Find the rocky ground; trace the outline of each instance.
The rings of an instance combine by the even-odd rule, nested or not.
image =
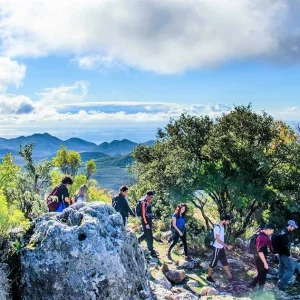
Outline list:
[[[213,277],[217,283],[213,285],[209,284],[206,280],[207,269],[212,255],[212,251],[206,250],[200,257],[192,256],[190,261],[185,262],[182,248],[179,246],[173,250],[171,262],[166,258],[167,246],[167,241],[155,242],[155,248],[159,255],[159,259],[148,257],[148,264],[151,276],[151,287],[154,299],[168,299],[172,300],[195,299],[224,299],[228,300],[233,299],[281,300],[286,299],[300,299],[300,283],[294,275],[292,282],[288,290],[284,291],[279,290],[276,285],[278,269],[278,265],[273,262],[270,256],[269,261],[270,268],[267,281],[264,290],[252,289],[247,286],[250,281],[256,274],[256,269],[254,264],[252,255],[247,254],[244,248],[245,246],[242,240],[238,240],[236,245],[232,251],[227,251],[227,256],[233,276],[233,280],[228,280],[226,274],[221,265],[219,265],[214,269]]]

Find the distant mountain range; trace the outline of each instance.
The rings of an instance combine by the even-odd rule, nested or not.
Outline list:
[[[130,153],[137,144],[127,139],[120,140],[115,140],[109,143],[105,142],[98,145],[79,138],[71,138],[65,141],[61,140],[58,138],[47,133],[42,134],[35,134],[26,137],[22,136],[10,139],[0,138],[0,157],[3,157],[4,153],[10,152],[14,155],[16,155],[20,148],[20,144],[23,148],[27,144],[34,143],[33,156],[35,159],[48,158],[56,154],[60,147],[63,145],[69,150],[73,150],[81,153],[82,160],[89,160],[85,158],[99,158],[107,156],[124,155]],[[155,141],[149,141],[144,144],[153,144]]]
[[[13,155],[17,164],[22,165],[24,164],[24,160],[18,153],[20,145],[23,147],[28,144],[34,143],[33,154],[33,158],[36,162],[42,159],[52,159],[56,154],[60,147],[63,145],[69,150],[73,150],[80,153],[82,161],[82,167],[84,166],[85,162],[91,159],[95,160],[97,171],[93,177],[98,181],[101,187],[117,191],[119,186],[126,184],[126,185],[134,183],[134,179],[133,175],[129,173],[126,167],[132,164],[133,160],[131,153],[137,143],[131,141],[126,139],[120,140],[115,140],[109,143],[105,142],[99,145],[77,138],[71,138],[65,141],[59,139],[47,133],[42,134],[35,134],[26,137],[22,136],[17,138],[9,139],[0,138],[0,159],[9,152]],[[153,145],[154,141],[149,141],[145,144]]]

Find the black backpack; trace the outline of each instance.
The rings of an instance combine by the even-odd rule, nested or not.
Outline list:
[[[141,217],[142,217],[142,203],[143,203],[145,199],[143,198],[139,200],[135,208],[135,212],[136,216]]]
[[[249,243],[247,247],[247,253],[251,254],[255,254],[257,252],[256,245],[256,241],[259,234],[260,233],[256,233],[250,238]]]
[[[214,229],[217,226],[219,226],[221,230],[221,226],[219,224],[215,224],[213,229],[210,229],[207,233],[204,240],[205,245],[207,248],[211,248],[212,250],[213,246],[213,245],[215,241],[214,233]]]
[[[282,230],[281,230],[279,231],[278,231],[271,236],[272,245],[273,249],[273,253],[275,254],[278,253],[281,245],[282,240],[282,236],[286,233]]]
[[[115,196],[114,198],[113,196],[112,203],[112,207],[118,212],[119,212],[118,201],[118,197],[120,196]]]

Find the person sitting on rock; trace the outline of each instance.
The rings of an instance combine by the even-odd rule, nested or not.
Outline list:
[[[273,233],[275,229],[275,225],[274,225],[270,223],[265,225],[264,229],[260,230],[260,231],[257,236],[255,243],[256,251],[257,251],[254,255],[255,262],[257,270],[257,275],[250,284],[249,286],[251,287],[255,287],[258,283],[259,284],[259,288],[262,289],[263,288],[266,281],[266,276],[268,272],[269,266],[266,258],[268,251],[268,247],[271,252],[273,251],[272,244],[270,237]]]
[[[280,244],[280,248],[278,249],[279,259],[279,274],[278,272],[279,279],[277,283],[278,287],[282,289],[286,289],[289,281],[294,273],[295,269],[295,264],[290,252],[291,244],[291,232],[298,228],[297,224],[293,220],[289,220],[288,222],[288,226],[284,228],[281,230],[280,239],[281,243]]]
[[[129,206],[128,201],[126,197],[128,192],[128,187],[126,186],[121,186],[119,190],[119,195],[113,197],[112,201],[112,205],[116,211],[120,213],[122,217],[124,226],[126,226],[127,218],[128,220],[128,214],[130,213],[134,218],[135,216],[135,215],[131,208]]]
[[[224,242],[225,232],[224,227],[225,225],[229,225],[231,218],[229,215],[223,215],[225,216],[221,216],[221,220],[214,226],[214,236],[215,240],[213,244],[213,257],[209,265],[208,274],[206,278],[207,281],[211,283],[215,283],[215,281],[212,277],[212,274],[213,270],[216,266],[219,260],[222,264],[229,279],[233,278],[229,269],[228,263],[225,252],[225,248],[231,251],[232,247],[232,246],[227,244]]]
[[[70,205],[69,191],[68,190],[73,183],[73,179],[69,176],[65,176],[62,180],[60,186],[59,184],[58,189],[55,195],[57,197],[59,205],[56,211],[57,212],[61,212]]]
[[[153,218],[152,212],[151,201],[154,196],[154,192],[150,190],[146,192],[146,195],[139,201],[142,201],[142,209],[141,222],[143,230],[143,232],[138,238],[138,242],[140,243],[144,240],[146,239],[148,249],[150,252],[152,257],[157,257],[157,255],[156,251],[154,251],[153,247],[153,243],[152,222],[152,216]]]
[[[88,189],[87,185],[83,184],[84,185],[81,185],[77,191],[76,190],[75,196],[72,197],[72,204],[75,203],[86,202],[87,195]]]
[[[187,211],[187,205],[184,203],[180,203],[182,204],[178,204],[173,215],[171,223],[172,231],[172,242],[168,249],[167,256],[169,260],[172,260],[171,253],[172,248],[176,245],[180,237],[181,240],[183,244],[184,248],[185,259],[187,260],[189,259],[188,254],[188,250],[186,236],[186,227],[185,229],[186,218],[185,218]]]

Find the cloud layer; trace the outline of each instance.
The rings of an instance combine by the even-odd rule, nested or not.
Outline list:
[[[11,60],[9,57],[1,57],[0,55],[0,93],[4,93],[9,85],[13,85],[18,87],[25,76],[26,68],[26,66],[22,64],[21,65],[16,61]]]
[[[82,68],[116,67],[123,64],[145,70],[161,73],[179,73],[191,69],[209,67],[228,61],[246,59],[260,56],[285,60],[299,58],[299,20],[300,4],[299,0],[292,1],[278,0],[255,0],[212,0],[162,1],[118,0],[114,1],[106,0],[101,1],[91,0],[61,1],[16,1],[0,0],[3,8],[0,18],[0,27],[1,53],[10,57],[23,56],[44,56],[55,53],[70,53]]]

